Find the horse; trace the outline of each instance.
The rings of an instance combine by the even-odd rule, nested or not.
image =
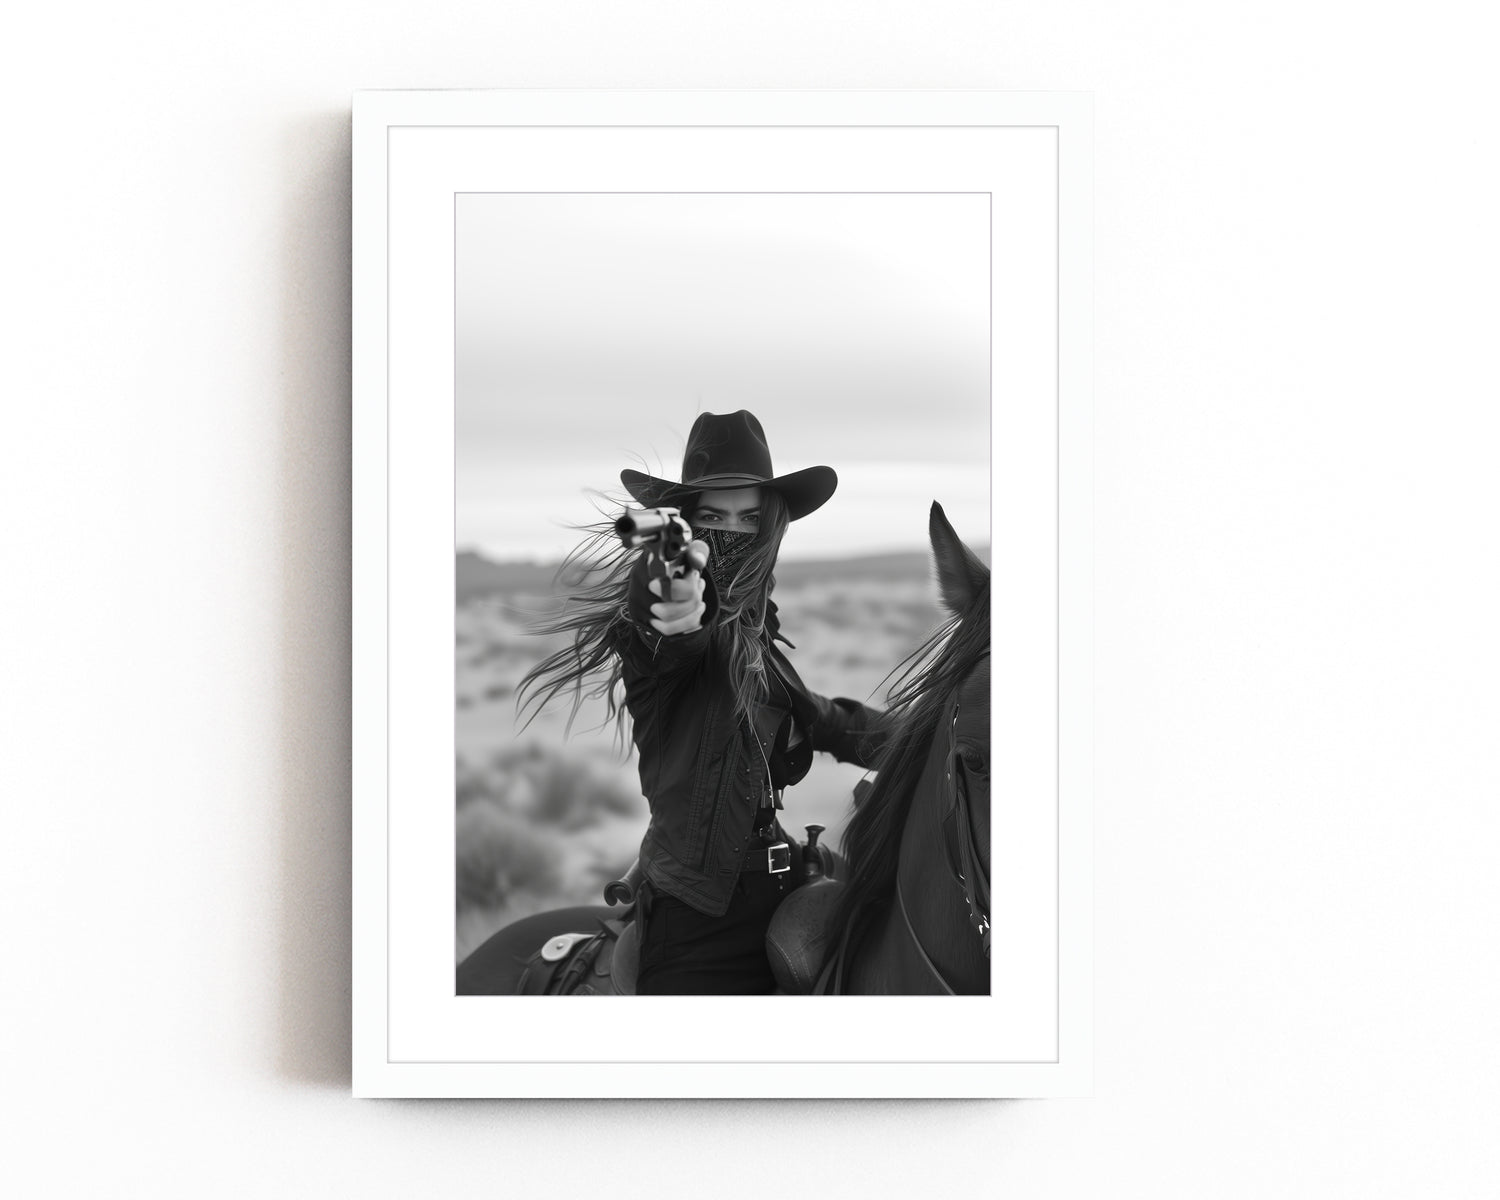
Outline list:
[[[829,914],[813,936],[822,966],[814,990],[838,994],[989,994],[990,933],[989,890],[990,844],[990,571],[959,539],[936,502],[928,521],[939,590],[950,619],[909,659],[889,697],[888,718],[895,724],[878,764],[877,781],[857,806],[840,845],[853,870],[845,881],[793,892],[786,904],[827,907]],[[798,915],[795,907],[785,915],[789,925]]]
[[[777,911],[768,938],[768,951],[781,992],[832,994],[989,994],[989,570],[960,540],[936,501],[928,520],[939,593],[950,618],[898,669],[887,712],[889,735],[877,766],[877,780],[856,790],[857,802],[842,841],[843,861],[823,847],[803,848],[798,860],[817,862],[821,879],[793,890]],[[631,913],[600,906],[578,906],[528,917],[495,933],[457,967],[457,994],[632,994],[637,948]],[[628,877],[605,889],[611,900],[631,898],[634,881]]]

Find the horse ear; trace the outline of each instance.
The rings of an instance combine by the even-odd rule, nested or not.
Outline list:
[[[946,517],[941,505],[934,501],[930,510],[929,530],[940,593],[945,607],[955,615],[963,614],[989,580],[990,571],[959,538]]]

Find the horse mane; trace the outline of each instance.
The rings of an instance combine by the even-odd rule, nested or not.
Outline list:
[[[850,926],[857,917],[862,925],[893,897],[903,829],[948,695],[968,676],[977,660],[990,648],[990,590],[986,581],[963,613],[950,617],[892,672],[894,679],[884,720],[889,735],[876,764],[877,780],[853,813],[839,845],[851,870],[835,908],[830,929],[850,930],[849,949],[855,948],[860,931]],[[830,952],[838,944],[831,938]]]

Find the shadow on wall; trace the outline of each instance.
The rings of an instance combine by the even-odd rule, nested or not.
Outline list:
[[[283,142],[284,199],[280,264],[280,354],[281,366],[278,535],[281,546],[278,728],[281,762],[277,961],[266,972],[277,999],[275,1074],[294,1081],[347,1089],[351,1081],[351,783],[351,592],[351,387],[350,364],[351,114],[344,112],[307,117],[287,130]]]

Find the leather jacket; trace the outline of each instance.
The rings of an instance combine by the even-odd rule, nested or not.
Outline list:
[[[640,781],[652,815],[639,854],[646,878],[657,891],[676,897],[709,916],[722,915],[727,908],[755,823],[756,811],[768,795],[770,738],[745,718],[736,719],[727,668],[711,637],[718,606],[712,582],[705,578],[705,615],[698,631],[665,637],[650,627],[648,576],[643,555],[629,579],[628,617],[617,643],[639,762]],[[808,690],[776,643],[783,642],[774,603],[768,602],[766,664],[780,682],[794,719],[815,750],[831,753],[838,759],[870,768],[882,737],[876,711],[854,700],[823,697]]]

